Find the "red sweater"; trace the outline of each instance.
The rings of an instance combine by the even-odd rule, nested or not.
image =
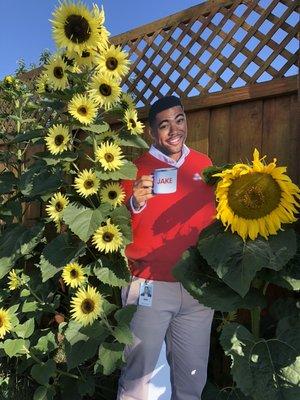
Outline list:
[[[213,221],[215,214],[215,200],[213,187],[207,185],[201,180],[193,180],[194,175],[211,164],[210,157],[191,149],[184,162],[178,169],[177,182],[177,192],[170,194],[159,194],[148,200],[145,208],[139,214],[132,213],[133,242],[127,246],[125,254],[128,258],[131,271],[133,275],[148,279],[163,281],[176,281],[171,270],[180,259],[183,252],[191,246],[196,244],[200,232]],[[154,169],[170,167],[170,165],[146,153],[135,161],[138,171],[137,178],[143,175],[150,175]],[[126,181],[123,183],[127,199],[132,195],[133,181]]]

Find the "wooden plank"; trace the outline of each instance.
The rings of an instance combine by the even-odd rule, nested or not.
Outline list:
[[[259,83],[239,88],[222,90],[221,92],[202,95],[189,98],[183,98],[182,101],[186,112],[211,107],[217,107],[222,105],[246,102],[252,100],[276,96],[284,94],[295,93],[297,92],[297,87],[298,81],[296,76],[275,79],[269,82]],[[139,109],[139,118],[143,120],[147,117],[149,107],[144,107]]]
[[[168,16],[137,28],[115,36],[110,39],[110,42],[116,45],[124,43],[137,39],[137,38],[146,34],[149,35],[153,34],[156,31],[162,29],[168,29],[174,25],[176,25],[191,18],[196,14],[205,16],[211,13],[212,9],[214,9],[218,6],[228,7],[235,1],[223,0],[215,0],[213,4],[209,1],[189,8],[177,13]]]
[[[273,158],[277,158],[279,165],[288,167],[288,173],[293,180],[297,180],[299,171],[299,154],[297,150],[299,147],[299,118],[296,113],[297,109],[296,95],[292,95],[290,96],[284,96],[272,99],[266,99],[264,102],[264,109],[262,147],[262,155],[267,155],[267,162],[271,162]],[[298,113],[299,111],[299,102],[298,104]]]
[[[229,150],[230,128],[230,105],[225,107],[216,108],[211,110],[210,122],[209,143],[209,154],[212,159],[214,164],[221,165],[227,163],[229,159]]]
[[[187,114],[187,124],[188,128],[187,145],[198,151],[208,154],[209,146],[209,128],[210,110],[200,110],[197,112],[192,112]]]
[[[244,162],[252,160],[252,156],[254,148],[261,150],[263,102],[262,100],[256,100],[249,103],[232,105],[230,111],[230,123],[229,158],[229,162],[237,162],[241,161]]]

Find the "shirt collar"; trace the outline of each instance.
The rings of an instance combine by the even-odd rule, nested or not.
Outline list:
[[[176,161],[171,158],[163,153],[159,150],[153,145],[150,146],[149,152],[152,156],[174,167],[179,168],[184,162],[190,151],[188,147],[184,144],[182,150],[182,154],[180,158]]]

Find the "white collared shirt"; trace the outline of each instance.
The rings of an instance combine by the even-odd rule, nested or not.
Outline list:
[[[177,161],[164,154],[153,145],[152,144],[149,150],[149,154],[150,154],[157,159],[164,162],[173,167],[179,168],[184,162],[190,151],[188,147],[184,144],[182,149],[182,153],[180,157]],[[133,213],[137,214],[144,210],[144,207],[145,209],[147,203],[146,203],[137,210],[134,208],[133,203],[132,197],[131,195],[130,201],[130,205]]]

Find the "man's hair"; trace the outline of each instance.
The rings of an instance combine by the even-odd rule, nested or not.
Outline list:
[[[153,126],[153,124],[155,120],[156,115],[162,111],[177,106],[179,106],[183,108],[180,98],[172,95],[173,96],[166,96],[159,99],[151,105],[148,116],[148,118],[150,126]]]

